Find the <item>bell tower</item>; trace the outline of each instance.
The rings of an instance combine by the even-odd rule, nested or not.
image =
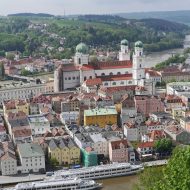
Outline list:
[[[89,59],[88,48],[86,44],[82,43],[81,43],[77,45],[76,48],[76,53],[74,59],[74,61],[75,65],[80,66],[84,65],[89,63]]]
[[[143,83],[142,81],[145,79],[145,67],[143,51],[143,43],[141,41],[137,41],[135,44],[135,50],[133,54],[133,80],[134,80],[136,85],[139,85]]]
[[[119,61],[123,61],[130,60],[130,55],[129,46],[129,42],[125,39],[121,41],[121,49],[119,53]]]

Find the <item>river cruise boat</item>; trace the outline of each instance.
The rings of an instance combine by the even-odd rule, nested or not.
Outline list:
[[[98,179],[115,177],[122,176],[133,175],[138,173],[144,170],[144,167],[141,165],[133,165],[129,163],[114,163],[112,164],[102,165],[89,167],[77,169],[62,170],[55,172],[53,176],[60,176],[64,178],[67,177],[73,177],[75,176],[82,179]]]
[[[98,183],[93,180],[85,180],[77,178],[65,178],[63,179],[62,177],[58,178],[57,177],[55,178],[46,179],[43,181],[39,181],[27,183],[21,183],[12,188],[7,188],[3,190],[96,190],[101,189],[102,185],[103,184]]]

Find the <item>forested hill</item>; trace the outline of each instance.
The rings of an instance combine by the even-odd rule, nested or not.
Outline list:
[[[148,18],[146,19],[141,19],[140,22],[142,22],[145,26],[149,28],[153,28],[153,29],[158,31],[173,32],[180,32],[184,30],[188,29],[188,26],[184,24],[173,22],[161,19]]]
[[[38,14],[32,13],[17,13],[15,14],[10,14],[7,16],[12,17],[53,17],[55,16],[50,14],[44,13],[36,13]]]
[[[123,39],[127,39],[130,43],[130,48],[132,49],[135,41],[140,40],[144,43],[145,51],[151,52],[154,51],[160,51],[175,48],[179,48],[183,46],[183,41],[186,33],[189,33],[189,27],[185,25],[159,19],[149,19],[135,20],[125,19],[118,16],[106,15],[87,15],[75,17],[45,17],[43,13],[42,16],[33,16],[29,13],[27,17],[20,14],[16,16],[0,17],[0,55],[4,55],[6,51],[11,51],[18,50],[25,56],[33,55],[34,56],[46,56],[52,58],[59,58],[57,59],[70,58],[72,54],[73,56],[76,45],[82,41],[92,48],[89,49],[112,50],[119,50],[120,46],[120,41]],[[65,51],[59,51],[60,47]]]
[[[115,15],[117,15],[127,19],[139,19],[150,18],[154,18],[163,19],[176,22],[182,23],[190,25],[190,10],[185,10],[183,11],[166,11],[148,12],[143,12],[125,13],[119,13]]]

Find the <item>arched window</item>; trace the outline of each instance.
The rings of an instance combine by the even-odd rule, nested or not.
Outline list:
[[[87,78],[87,77],[85,75],[84,80],[85,82]]]
[[[71,77],[69,77],[68,80],[71,80]]]
[[[102,73],[101,76],[105,76],[105,73]]]
[[[75,80],[75,77],[73,77],[73,80]]]
[[[91,79],[92,79],[92,76],[88,77]]]
[[[67,77],[64,79],[67,80]]]
[[[121,72],[117,72],[117,75],[121,75]]]
[[[142,67],[140,63],[139,67],[141,68]]]
[[[113,75],[112,71],[111,73],[110,71],[110,75]]]
[[[116,82],[113,82],[112,85],[116,85]]]

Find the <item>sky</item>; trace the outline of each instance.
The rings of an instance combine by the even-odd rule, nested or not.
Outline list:
[[[48,13],[56,15],[64,15],[65,10],[66,15],[73,14],[105,14],[129,12],[143,12],[152,11],[185,10],[190,9],[190,0],[0,0],[0,15],[5,15],[15,13],[25,12],[42,13]]]

